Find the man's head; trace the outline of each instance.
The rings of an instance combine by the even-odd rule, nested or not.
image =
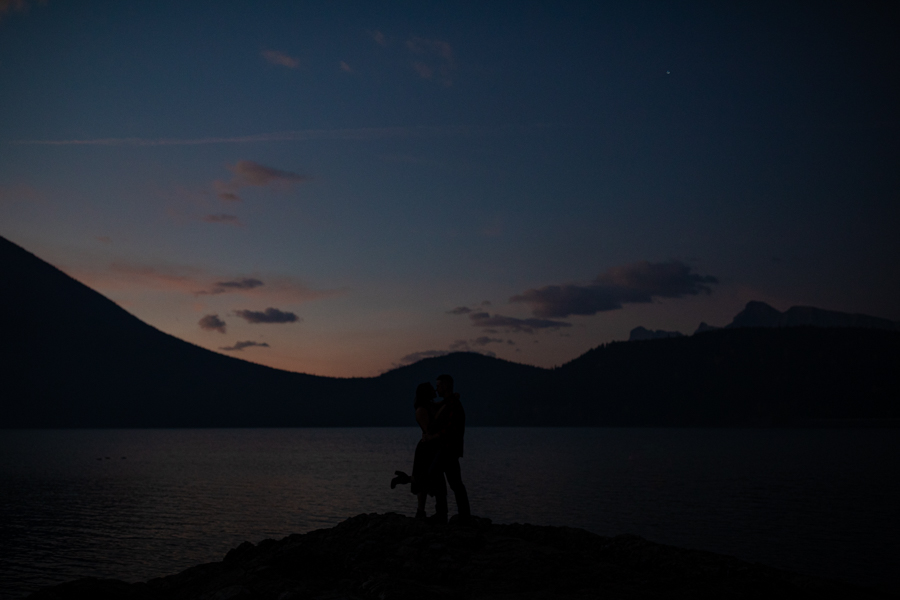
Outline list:
[[[438,395],[443,398],[450,396],[453,392],[454,384],[452,376],[448,374],[442,374],[437,377],[437,381],[436,390]]]

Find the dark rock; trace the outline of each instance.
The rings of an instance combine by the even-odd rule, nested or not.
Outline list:
[[[781,319],[782,313],[764,302],[752,301],[747,303],[746,308],[736,315],[731,323],[725,326],[727,328],[752,327],[778,327]]]
[[[705,322],[701,322],[696,330],[693,334],[701,333],[709,331],[713,331],[721,329],[721,327],[714,326],[710,325]]]
[[[726,556],[656,544],[635,536],[602,537],[580,529],[516,524],[499,526],[486,519],[451,520],[447,525],[434,525],[393,513],[358,515],[334,527],[252,545],[247,541],[228,553],[224,561],[197,566],[178,574],[135,584],[112,580],[84,579],[46,588],[30,596],[34,600],[112,599],[157,600],[205,600],[341,598],[417,599],[422,598],[597,598],[884,598],[891,597],[872,590],[749,563]]]

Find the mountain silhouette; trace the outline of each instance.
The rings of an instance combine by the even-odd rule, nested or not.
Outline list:
[[[650,330],[642,326],[637,327],[632,329],[629,336],[629,341],[642,341],[656,339],[662,339],[674,337],[680,337],[684,335],[680,332],[676,331],[654,330]]]
[[[744,310],[735,316],[733,320],[726,328],[754,327],[793,327],[804,326],[827,327],[851,327],[900,331],[900,324],[886,319],[859,314],[854,314],[803,306],[794,306],[783,313],[763,302],[751,301],[746,306]]]
[[[899,419],[900,411],[900,332],[856,327],[760,327],[720,329],[683,337],[605,344],[556,369],[542,369],[473,353],[456,353],[430,358],[369,378],[329,378],[273,369],[206,350],[150,327],[108,299],[7,240],[0,238],[0,267],[5,285],[0,304],[6,318],[0,382],[0,427],[284,427],[307,426],[413,426],[412,403],[415,386],[445,372],[454,374],[471,425],[564,426],[583,425],[674,426],[800,424],[819,419]]]

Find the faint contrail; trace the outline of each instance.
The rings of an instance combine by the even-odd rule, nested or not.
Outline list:
[[[53,145],[57,146],[76,145],[115,146],[161,146],[184,145],[226,144],[283,141],[330,140],[367,140],[388,137],[414,137],[418,136],[464,134],[473,132],[472,128],[463,126],[451,126],[449,127],[402,127],[339,129],[317,129],[269,133],[229,137],[211,137],[187,139],[179,138],[114,138],[59,140],[17,140],[9,143],[24,145]]]

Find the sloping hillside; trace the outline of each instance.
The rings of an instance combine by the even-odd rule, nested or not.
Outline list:
[[[5,316],[2,363],[0,421],[1,427],[135,427],[388,426],[414,425],[411,404],[416,385],[445,372],[453,374],[464,399],[470,425],[570,426],[585,425],[673,426],[798,424],[817,419],[900,419],[900,332],[871,329],[799,327],[722,329],[686,337],[605,344],[554,370],[543,369],[471,353],[459,353],[423,360],[373,378],[336,379],[276,370],[212,352],[165,334],[134,317],[108,299],[7,240],[0,238],[0,275],[5,284],[0,306]]]
[[[873,329],[847,328],[790,327],[786,328],[752,328],[710,331],[687,337],[637,342],[612,343],[592,350],[557,370],[561,387],[582,398],[576,404],[584,422],[624,425],[762,425],[807,423],[811,420],[900,418],[900,333]]]

